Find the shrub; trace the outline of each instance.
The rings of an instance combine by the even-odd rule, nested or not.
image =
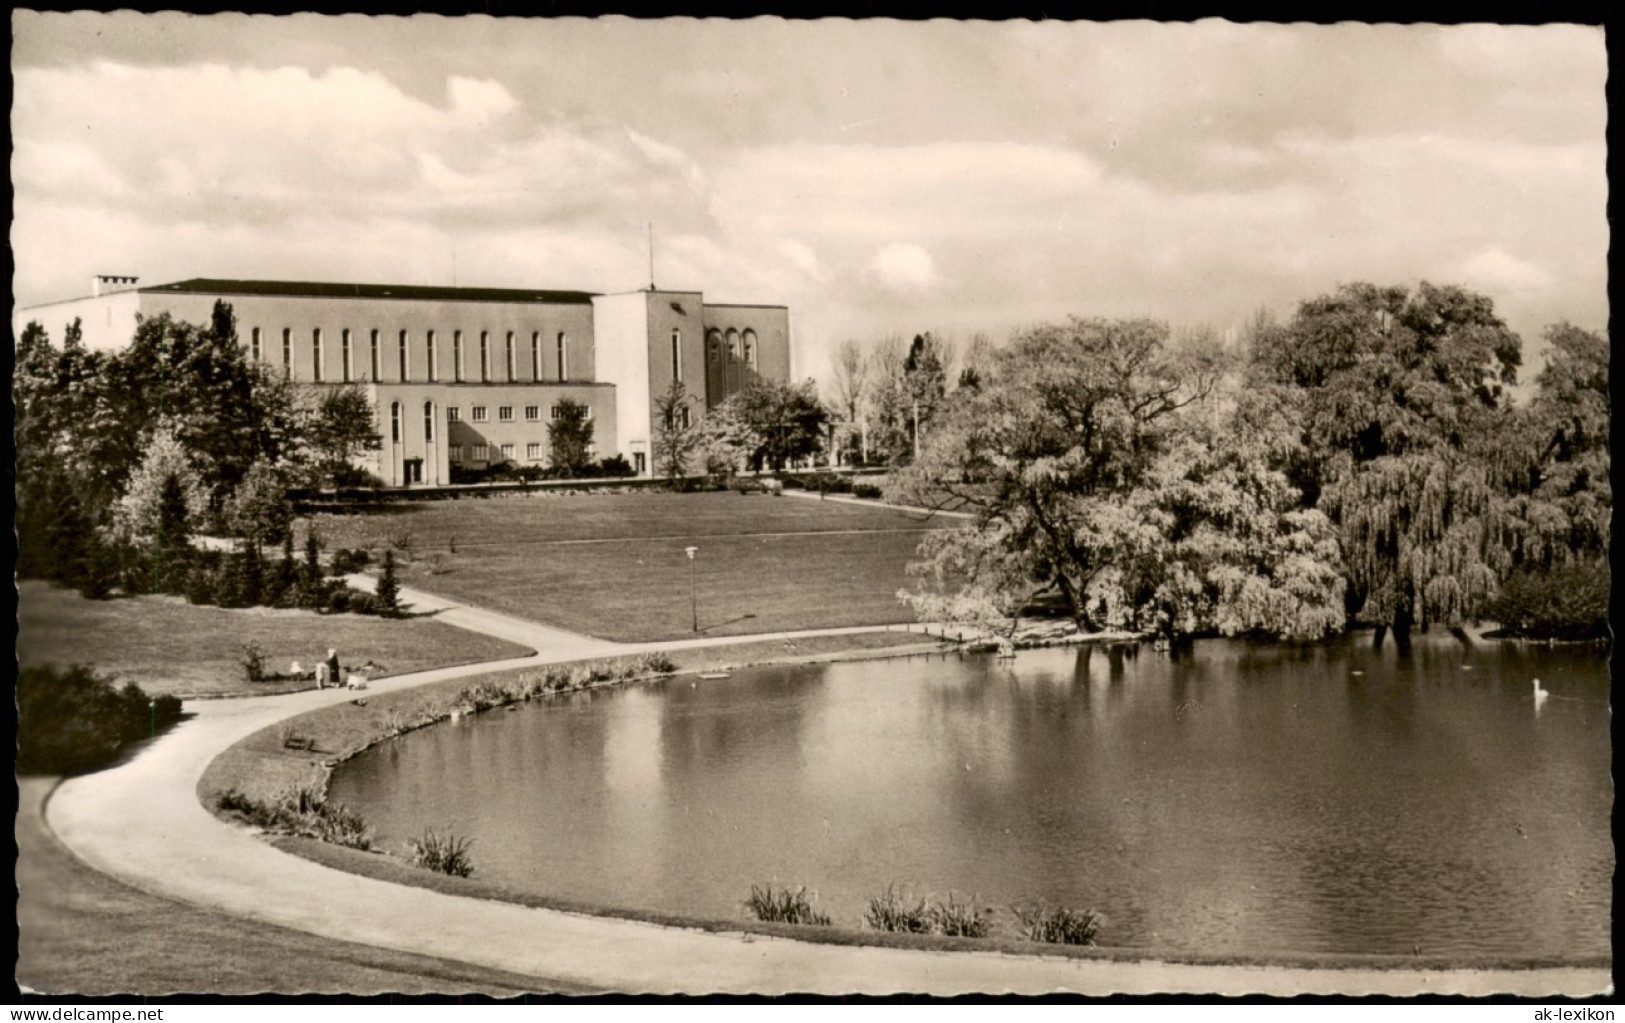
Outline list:
[[[334,613],[343,613],[350,610],[350,603],[351,591],[345,586],[335,586],[326,594],[325,610]]]
[[[856,498],[878,500],[883,497],[883,492],[880,487],[868,483],[854,482],[852,486],[852,493]]]
[[[348,548],[335,551],[331,558],[330,565],[331,574],[337,576],[349,575],[361,571],[367,567],[371,559],[367,551],[359,548]]]
[[[251,641],[241,645],[242,656],[240,661],[244,668],[247,681],[254,683],[263,681],[265,677],[264,666],[264,650],[257,642]]]
[[[806,895],[805,886],[792,891],[787,887],[777,890],[771,884],[759,886],[753,884],[750,895],[744,904],[759,921],[820,926],[830,926],[830,917],[813,909]]]
[[[636,472],[630,463],[620,454],[614,454],[600,460],[595,467],[594,474],[601,477],[616,478],[622,478],[634,476]]]
[[[269,803],[257,801],[231,788],[216,798],[219,809],[239,814],[252,824],[268,832],[312,838],[333,844],[364,850],[372,849],[372,830],[360,815],[340,805],[329,802],[321,791],[312,787],[302,787],[285,792]]]
[[[958,903],[951,894],[945,902],[938,902],[928,910],[932,932],[947,936],[980,938],[987,936],[988,926],[985,911],[978,909],[974,901],[967,904]]]
[[[350,589],[348,593],[348,605],[350,613],[366,615],[376,615],[380,613],[380,609],[376,595],[367,592]]]
[[[902,893],[889,884],[884,896],[869,899],[869,908],[865,915],[865,924],[872,929],[890,932],[915,933],[930,933],[932,921],[923,898],[911,905]]]
[[[18,725],[16,769],[20,774],[68,774],[98,769],[113,761],[129,744],[159,733],[180,717],[181,703],[172,697],[154,701],[132,683],[115,690],[112,678],[96,675],[89,667],[76,665],[60,672],[53,666],[23,668],[19,673],[17,684]]]
[[[399,586],[397,578],[393,549],[386,549],[383,556],[381,572],[376,588],[375,603],[378,614],[388,617],[394,617],[400,615],[399,598]]]
[[[1511,635],[1547,639],[1581,640],[1605,638],[1609,635],[1610,568],[1605,560],[1575,562],[1546,571],[1523,569],[1514,573],[1503,582],[1499,596],[1489,605],[1488,612]]]
[[[449,834],[443,836],[431,829],[425,831],[420,838],[408,839],[410,861],[413,866],[457,877],[468,877],[474,872],[469,852],[472,840]]]
[[[1074,910],[1063,907],[1041,907],[1016,907],[1014,911],[1027,939],[1036,942],[1076,945],[1094,945],[1098,931],[1099,916],[1092,910]]]

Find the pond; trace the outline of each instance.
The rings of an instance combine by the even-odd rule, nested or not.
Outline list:
[[[860,927],[868,899],[896,884],[917,897],[971,899],[990,909],[995,932],[1014,935],[1013,906],[1045,902],[1101,912],[1101,945],[1244,955],[1325,952],[1579,958],[1609,955],[1613,863],[1609,677],[1606,657],[1594,650],[1422,637],[1407,654],[1372,648],[1368,634],[1310,648],[1208,640],[1175,657],[1136,645],[1025,651],[1013,660],[955,655],[743,670],[724,680],[681,679],[556,698],[418,731],[378,747],[335,771],[331,797],[364,813],[392,851],[428,827],[472,837],[476,877],[559,898],[696,917],[739,919],[752,883],[805,885],[839,926]],[[1551,696],[1537,708],[1531,680],[1538,676]]]

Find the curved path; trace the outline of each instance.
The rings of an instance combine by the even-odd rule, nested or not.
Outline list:
[[[215,818],[197,799],[196,786],[208,764],[231,744],[281,719],[351,698],[345,690],[318,690],[287,695],[189,703],[194,716],[117,768],[63,782],[47,806],[48,821],[63,842],[93,867],[151,893],[326,937],[463,962],[590,988],[641,993],[930,993],[1017,992],[1268,994],[1324,993],[1584,995],[1608,990],[1612,979],[1604,968],[1559,968],[1518,971],[1394,969],[1315,969],[1128,961],[829,945],[738,933],[714,933],[517,906],[395,885],[334,870],[277,850],[249,830]],[[387,691],[497,670],[598,655],[741,642],[740,636],[651,644],[615,645],[403,590],[403,599],[457,625],[536,646],[534,657],[429,671],[376,681],[371,688]]]

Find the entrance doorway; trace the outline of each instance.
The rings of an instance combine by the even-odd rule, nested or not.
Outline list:
[[[404,477],[403,482],[407,485],[422,484],[422,476],[423,458],[410,458],[403,461]]]

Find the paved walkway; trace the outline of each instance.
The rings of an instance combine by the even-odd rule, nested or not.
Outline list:
[[[1084,960],[1056,957],[838,946],[735,933],[712,933],[451,896],[348,874],[281,852],[244,828],[223,822],[200,805],[195,788],[208,764],[230,745],[281,719],[351,698],[341,689],[187,704],[195,715],[119,767],[64,782],[47,806],[48,821],[61,840],[90,865],[144,891],[317,935],[607,990],[658,993],[930,993],[1017,992],[1276,994],[1320,993],[1582,995],[1609,989],[1608,970],[1572,968],[1521,971],[1335,970]],[[429,671],[375,681],[373,689],[387,691],[496,670],[608,653],[738,642],[747,637],[720,637],[661,644],[616,645],[439,600],[441,620],[531,645],[542,651],[534,657]],[[403,599],[422,609],[438,602],[426,594],[403,590]],[[821,634],[787,633],[759,639]]]

